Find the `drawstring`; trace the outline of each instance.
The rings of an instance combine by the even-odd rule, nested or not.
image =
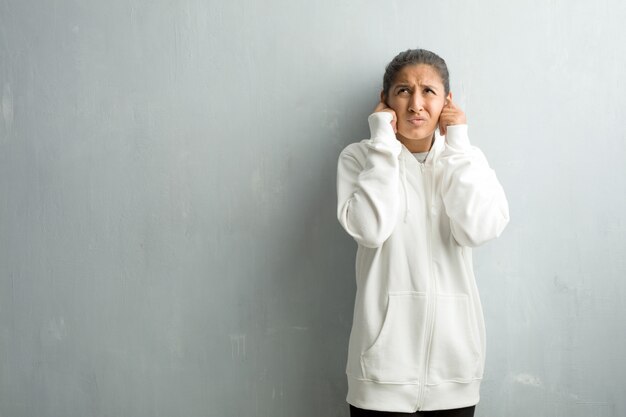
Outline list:
[[[408,222],[407,221],[408,214],[410,210],[409,201],[409,199],[407,191],[406,169],[404,156],[402,156],[401,159],[402,180],[402,184],[404,193],[405,204],[404,223]]]

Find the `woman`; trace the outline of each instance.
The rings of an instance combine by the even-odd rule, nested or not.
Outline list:
[[[447,67],[444,60],[430,51],[419,49],[401,52],[387,65],[379,103],[368,119],[372,138],[347,146],[339,156],[337,182],[339,223],[358,243],[356,259],[357,290],[346,372],[349,386],[347,398],[352,416],[472,416],[478,400],[485,359],[485,339],[483,315],[472,267],[472,248],[500,235],[509,221],[508,204],[502,188],[482,152],[469,143],[465,113],[452,101]]]

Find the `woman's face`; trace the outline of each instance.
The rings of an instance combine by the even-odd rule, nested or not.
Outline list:
[[[425,64],[407,65],[397,73],[395,79],[390,88],[386,100],[387,105],[395,111],[397,118],[397,138],[403,142],[425,141],[429,143],[438,124],[439,117],[447,99],[451,99],[451,93],[446,95],[443,83],[438,73],[432,66]]]

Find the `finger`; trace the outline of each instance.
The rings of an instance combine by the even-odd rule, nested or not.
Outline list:
[[[449,114],[447,115],[459,113],[458,112],[461,110],[457,107],[456,108],[456,104],[452,103],[454,104],[449,105],[442,110],[442,113]],[[455,107],[452,107],[453,106]]]
[[[375,106],[374,112],[378,112],[383,110],[387,108],[386,104],[382,101]]]
[[[443,136],[447,134],[447,128],[450,126],[455,124],[457,112],[456,110],[448,110],[440,116],[440,123],[443,128],[444,129],[439,129]]]
[[[453,110],[446,108],[444,108],[441,113],[440,115],[440,119],[443,118],[451,118],[449,117],[453,114]]]
[[[446,125],[445,118],[441,117],[440,116],[439,123],[439,130],[441,135],[445,135],[446,133]]]

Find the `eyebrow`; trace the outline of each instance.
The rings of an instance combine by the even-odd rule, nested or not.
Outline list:
[[[401,87],[411,87],[411,85],[407,83],[402,82],[393,86],[393,88],[394,90]],[[431,89],[435,91],[439,91],[439,89],[435,86],[428,84],[421,84],[422,87],[426,87]]]

